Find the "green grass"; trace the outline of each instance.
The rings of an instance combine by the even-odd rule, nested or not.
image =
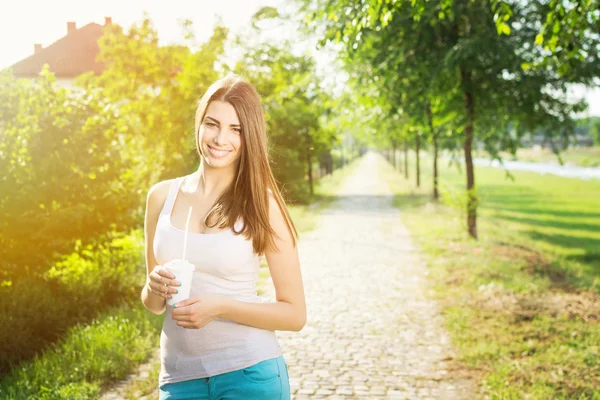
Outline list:
[[[577,148],[564,150],[561,155],[564,164],[571,165],[589,167],[600,167],[600,146]],[[531,162],[559,163],[557,156],[549,149],[534,150],[525,148],[523,149],[517,149],[516,157],[506,153],[501,153],[504,160],[515,160]],[[489,157],[483,152],[479,152],[478,157]]]
[[[68,334],[55,346],[45,351],[33,360],[24,363],[0,382],[0,397],[4,399],[83,399],[96,398],[104,386],[115,380],[124,378],[131,369],[148,357],[149,353],[157,346],[156,338],[162,322],[162,318],[148,312],[140,304],[131,308],[123,307],[108,310],[88,325],[79,325],[71,329]]]
[[[505,171],[482,167],[476,168],[476,181],[480,198],[478,225],[479,241],[467,238],[463,208],[464,176],[441,163],[444,204],[431,203],[431,159],[424,158],[423,188],[416,188],[387,164],[382,171],[396,194],[394,202],[402,211],[402,220],[414,234],[426,256],[436,290],[436,297],[442,306],[447,326],[460,355],[458,361],[475,374],[490,399],[600,399],[600,301],[598,293],[600,284],[600,210],[597,203],[600,198],[600,182],[571,179],[525,172],[514,172],[515,182],[505,179]],[[412,181],[414,181],[414,163],[410,163]]]

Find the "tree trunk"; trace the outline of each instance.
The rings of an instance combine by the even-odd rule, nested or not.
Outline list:
[[[471,75],[463,66],[461,69],[461,76],[465,99],[465,106],[467,115],[467,119],[464,131],[465,135],[464,148],[465,163],[467,179],[467,221],[468,231],[471,237],[477,238],[477,196],[475,190],[475,180],[472,156],[472,148],[474,132],[474,123],[475,115],[473,94],[471,86]]]
[[[433,165],[433,186],[434,184],[433,193],[433,199],[437,201],[438,199],[439,201],[438,179],[438,148],[437,135],[433,137],[434,154]]]
[[[397,168],[396,157],[396,149],[397,145],[395,141],[393,141],[392,144],[392,163],[395,170]]]
[[[404,142],[404,167],[405,179],[408,179],[409,177],[408,162],[408,142],[406,139]]]
[[[310,151],[311,143],[310,138],[308,138],[308,144],[306,147],[306,152],[307,170],[309,185],[310,193],[311,197],[314,193],[313,180],[312,162],[311,149]]]
[[[427,114],[430,131],[432,138],[434,150],[433,161],[433,199],[437,201],[439,199],[438,182],[438,140],[437,134],[433,127],[432,115],[431,106],[428,100],[426,104],[426,114]]]
[[[417,187],[420,187],[420,135],[421,134],[417,133],[416,138],[416,183]]]
[[[400,152],[399,153],[398,168],[400,172],[403,172],[404,168],[403,167],[402,152],[402,148],[399,148]]]

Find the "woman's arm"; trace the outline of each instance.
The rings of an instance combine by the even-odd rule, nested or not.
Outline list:
[[[147,274],[146,279],[146,283],[142,289],[141,300],[145,307],[153,313],[159,315],[165,311],[166,307],[166,299],[151,292],[149,285],[150,282],[149,275],[158,264],[155,258],[153,248],[153,244],[156,227],[161,208],[167,194],[170,181],[164,181],[154,185],[149,191],[147,198],[144,227],[145,239],[145,254]]]
[[[276,303],[249,303],[232,300],[226,303],[224,310],[220,317],[239,323],[256,327],[261,329],[274,330],[301,331],[306,322],[306,307],[303,283],[297,247],[293,246],[292,236],[289,232],[282,213],[273,196],[269,196],[269,217],[271,226],[277,235],[274,239],[278,251],[266,250],[265,255],[276,292]]]
[[[273,237],[279,251],[266,251],[265,254],[276,292],[276,303],[251,303],[237,301],[227,296],[207,294],[193,297],[178,303],[172,314],[178,325],[186,328],[199,329],[216,318],[221,318],[262,329],[268,330],[299,331],[304,327],[306,320],[306,308],[304,291],[297,248],[293,244],[292,237],[285,223],[284,217],[274,198],[270,197],[269,219],[272,227],[279,237]]]

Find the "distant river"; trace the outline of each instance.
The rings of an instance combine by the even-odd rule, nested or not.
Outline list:
[[[489,159],[479,158],[474,158],[474,165],[502,168],[510,170],[519,170],[530,171],[545,174],[552,174],[571,178],[594,179],[600,180],[600,167],[561,166],[557,164],[516,161],[504,161],[503,166],[496,160],[490,161]]]

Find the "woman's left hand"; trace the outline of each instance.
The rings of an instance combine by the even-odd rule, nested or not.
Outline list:
[[[182,301],[178,302],[172,312],[172,318],[176,321],[177,325],[187,328],[194,329],[199,329],[211,322],[225,312],[227,306],[231,300],[229,297],[215,294],[205,294],[203,295],[195,296]]]

